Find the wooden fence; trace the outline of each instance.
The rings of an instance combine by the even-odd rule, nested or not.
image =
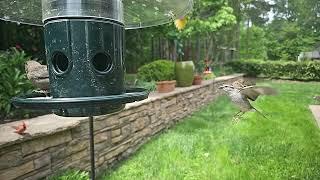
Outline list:
[[[213,43],[212,42],[210,46],[210,40],[205,38],[189,39],[183,41],[182,46],[181,53],[179,53],[179,45],[177,41],[171,40],[161,37],[151,38],[151,55],[152,59],[170,59],[175,61],[178,60],[189,60],[198,61],[206,59],[219,62],[224,62],[231,61],[237,58],[237,50],[233,47],[229,47],[219,46]]]

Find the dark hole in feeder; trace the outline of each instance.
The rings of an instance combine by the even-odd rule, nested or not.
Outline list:
[[[112,60],[110,56],[103,53],[99,53],[95,55],[92,60],[92,64],[94,67],[96,71],[104,73],[110,71],[113,65]]]
[[[62,74],[60,73],[65,73],[67,70],[69,65],[69,61],[67,57],[68,56],[66,56],[61,52],[56,52],[53,58],[53,61],[52,61],[54,69],[57,73]]]

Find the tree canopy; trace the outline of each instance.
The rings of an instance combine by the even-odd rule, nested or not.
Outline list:
[[[126,62],[128,71],[133,72],[140,66],[153,60],[161,58],[187,60],[200,60],[206,59],[219,61],[232,58],[226,54],[235,52],[236,56],[245,59],[252,58],[276,60],[296,60],[300,52],[307,51],[312,51],[320,46],[320,0],[210,0],[194,0],[194,10],[186,17],[187,21],[185,28],[179,30],[171,23],[165,25],[143,29],[133,30],[126,31]],[[19,25],[0,21],[0,50],[5,50],[13,46],[17,46],[26,51],[28,55],[44,59],[44,51],[43,34],[42,29],[24,25]],[[173,19],[183,18],[173,16]]]
[[[274,1],[266,0],[248,0],[243,2],[243,11],[242,15],[244,16],[246,21],[242,22],[247,26],[242,26],[243,31],[247,32],[241,34],[242,43],[241,52],[243,58],[262,58],[256,56],[263,48],[267,55],[265,59],[277,60],[281,59],[286,60],[296,60],[298,55],[302,52],[307,51],[312,51],[318,47],[319,47],[320,37],[320,1],[316,0],[272,0]],[[254,37],[257,27],[261,28],[262,31],[259,37]],[[255,43],[261,45],[259,49],[254,50]],[[254,43],[251,41],[257,41]]]

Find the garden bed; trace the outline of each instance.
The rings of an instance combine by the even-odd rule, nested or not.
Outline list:
[[[127,104],[125,110],[114,114],[95,117],[94,130],[95,130],[96,162],[97,171],[111,167],[118,161],[127,157],[134,152],[152,136],[165,129],[170,127],[183,118],[198,110],[202,106],[209,103],[220,95],[220,91],[216,88],[222,83],[231,82],[236,80],[242,78],[241,74],[222,77],[206,81],[201,85],[182,88],[177,88],[173,92],[161,94],[157,93],[151,93],[148,99],[138,102]],[[6,179],[6,180],[18,178],[23,179],[38,179],[68,169],[73,168],[83,170],[89,170],[88,122],[88,118],[68,118],[51,115],[47,115],[31,119],[25,120],[27,125],[27,135],[23,136],[13,133],[13,129],[9,126],[14,125],[19,122],[13,122],[0,125],[0,179]]]

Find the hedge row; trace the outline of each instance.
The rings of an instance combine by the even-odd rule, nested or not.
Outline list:
[[[277,79],[305,80],[320,80],[320,62],[316,61],[305,61],[301,62],[287,61],[273,61],[251,60],[242,60],[240,61],[234,61],[227,63],[227,66],[230,66],[234,72],[238,72],[245,73],[249,76],[254,77],[265,77]]]

